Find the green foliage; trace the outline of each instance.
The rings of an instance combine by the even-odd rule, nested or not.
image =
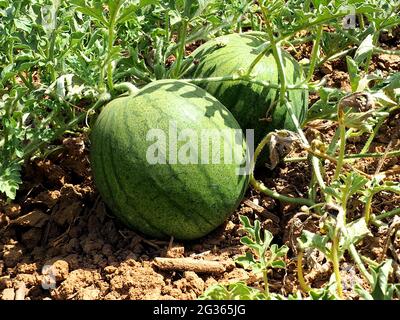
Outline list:
[[[248,235],[241,238],[241,243],[247,246],[253,252],[247,252],[245,256],[242,256],[236,259],[236,262],[241,265],[246,269],[250,269],[255,273],[261,273],[268,270],[270,268],[285,268],[286,265],[283,259],[286,255],[289,248],[285,245],[280,247],[276,244],[272,244],[273,236],[268,230],[264,230],[263,235],[261,235],[260,222],[256,219],[253,226],[247,216],[240,216],[240,220],[245,231]]]
[[[363,175],[354,169],[355,158],[364,158],[383,122],[400,109],[400,73],[369,72],[373,55],[389,52],[380,45],[381,32],[390,32],[400,24],[399,3],[394,0],[318,0],[258,1],[236,0],[221,1],[211,0],[74,0],[68,1],[54,0],[1,0],[0,6],[0,192],[6,199],[14,199],[21,184],[21,171],[26,160],[42,156],[67,131],[87,130],[82,128],[84,121],[90,126],[96,110],[108,100],[117,96],[120,83],[130,82],[139,88],[157,79],[186,78],[195,60],[186,54],[187,45],[200,43],[219,36],[249,30],[263,32],[265,42],[258,47],[258,52],[272,55],[278,67],[282,67],[282,50],[289,47],[295,54],[299,44],[313,43],[312,55],[301,61],[302,69],[308,72],[308,81],[323,66],[336,59],[343,59],[351,88],[351,93],[327,84],[328,76],[317,82],[306,81],[292,85],[280,74],[276,90],[281,89],[283,98],[278,102],[292,119],[297,117],[290,110],[294,102],[288,93],[292,90],[306,89],[315,92],[319,98],[308,110],[307,119],[294,127],[302,148],[328,159],[339,168],[333,180],[325,175],[318,159],[312,158],[313,176],[308,200],[316,206],[307,208],[308,212],[321,218],[320,232],[303,231],[298,241],[300,250],[320,250],[334,266],[334,277],[320,289],[307,288],[286,297],[268,291],[268,273],[275,268],[286,268],[285,259],[289,248],[272,243],[272,235],[261,227],[260,222],[256,220],[253,226],[246,217],[240,218],[247,236],[240,241],[249,248],[247,254],[238,258],[237,263],[255,273],[262,274],[265,288],[252,288],[243,283],[211,287],[203,295],[203,299],[300,299],[323,300],[341,297],[340,290],[341,279],[338,264],[350,255],[372,289],[355,288],[362,299],[399,299],[399,285],[394,283],[392,263],[389,259],[380,263],[367,263],[359,256],[356,245],[370,233],[371,224],[387,227],[396,211],[380,220],[374,214],[372,204],[377,193],[400,194],[399,184],[387,180],[386,173]],[[329,120],[338,123],[337,132],[329,145],[317,138],[310,147],[301,127],[313,120]],[[367,140],[362,151],[350,160],[346,159],[346,139],[359,136]],[[241,69],[228,76],[240,77],[237,81],[255,81],[246,71]],[[355,202],[362,208],[362,215],[350,218],[348,212]],[[368,97],[368,108],[352,103],[353,98]],[[268,195],[283,200],[282,196],[271,190]],[[388,53],[399,54],[398,49]],[[270,83],[260,85],[270,88]]]
[[[203,300],[264,300],[267,298],[265,294],[258,289],[247,286],[244,282],[238,282],[226,286],[218,284],[210,287],[201,295],[200,299]]]
[[[356,291],[363,299],[368,300],[393,300],[394,297],[400,298],[400,284],[392,284],[388,283],[389,279],[389,276],[392,271],[392,260],[388,259],[376,267],[371,267],[371,272],[373,280],[371,284],[372,288],[372,292],[369,292],[359,285],[356,286]]]

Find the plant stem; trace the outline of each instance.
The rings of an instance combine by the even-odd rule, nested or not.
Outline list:
[[[28,81],[22,73],[23,72],[19,72],[18,75],[21,80],[22,80],[26,87],[30,89],[30,90],[34,90],[34,88],[32,84]]]
[[[261,60],[266,54],[267,52],[271,50],[271,48],[269,44],[266,44],[266,46],[257,56],[252,62],[249,67],[246,73],[247,76],[251,76],[250,75],[254,68]]]
[[[338,179],[340,174],[343,167],[345,153],[346,141],[346,130],[344,122],[344,112],[339,103],[338,120],[339,124],[340,140],[339,155],[333,180],[337,180]]]
[[[303,198],[294,198],[285,196],[278,193],[266,187],[263,183],[256,180],[254,176],[254,172],[255,164],[260,154],[269,140],[269,134],[263,138],[263,139],[259,144],[256,149],[250,166],[250,183],[254,189],[282,202],[291,203],[302,205],[311,206],[316,205],[312,200]]]
[[[333,238],[332,243],[331,260],[333,264],[334,274],[335,274],[337,290],[338,295],[342,300],[343,296],[343,290],[342,286],[340,270],[339,261],[339,254],[338,250],[339,244],[339,230],[335,230],[335,234]]]
[[[368,152],[372,142],[373,142],[374,139],[380,128],[386,119],[386,118],[381,117],[378,121],[378,122],[374,128],[373,132],[370,135],[366,143],[361,151],[361,153],[366,153]]]
[[[312,27],[319,25],[323,25],[330,21],[336,20],[336,19],[345,17],[348,13],[339,13],[337,14],[333,14],[329,17],[323,17],[317,18],[307,23],[293,29],[288,32],[281,35],[278,39],[280,41],[289,37],[303,30],[307,30],[311,28]]]
[[[399,208],[392,210],[381,214],[375,217],[374,220],[381,220],[387,218],[389,218],[393,216],[398,215],[400,214],[400,208]]]
[[[364,212],[364,218],[367,225],[369,224],[370,220],[372,205],[372,200],[374,195],[375,194],[371,191],[368,192],[368,197],[365,205]]]
[[[274,36],[272,28],[270,23],[268,17],[266,10],[261,6],[266,22],[267,34],[269,35],[272,48],[272,52],[278,66],[278,70],[280,83],[281,86],[280,91],[280,104],[286,106],[291,118],[302,141],[304,145],[309,146],[309,143],[302,130],[299,122],[289,101],[287,101],[286,96],[287,85],[283,62],[280,48],[278,48],[277,42]],[[325,190],[326,186],[323,178],[321,173],[319,160],[315,157],[312,157],[311,161],[315,172],[315,176],[321,189]],[[327,200],[330,200],[330,196],[326,196]]]
[[[365,267],[356,249],[354,244],[352,244],[349,246],[349,250],[352,257],[354,261],[357,265],[360,271],[369,283],[371,284],[373,283],[373,279],[372,277]]]
[[[116,23],[118,15],[124,1],[118,0],[120,1],[117,1],[116,7],[113,13],[110,17],[110,20],[108,26],[108,56],[106,60],[107,62],[107,76],[108,88],[111,93],[113,89],[113,71],[112,62],[113,64],[112,57],[111,59],[114,43],[114,36]]]
[[[178,76],[181,70],[182,60],[183,62],[185,52],[186,36],[187,28],[189,21],[187,17],[182,20],[182,24],[180,29],[179,40],[179,45],[176,57],[176,59],[174,67],[173,78],[178,78]]]
[[[267,298],[268,299],[269,299],[270,293],[269,291],[268,276],[267,274],[268,272],[267,268],[266,270],[263,270],[264,289],[265,294]]]
[[[308,292],[312,290],[311,289],[305,280],[304,275],[302,262],[304,254],[303,250],[299,250],[297,257],[297,273],[300,286],[304,292]]]
[[[124,83],[120,83],[114,86],[114,89],[120,91],[124,90],[127,91],[130,96],[135,95],[139,90],[136,86],[131,83],[127,82],[122,82]]]
[[[347,54],[356,49],[356,47],[352,47],[352,48],[347,49],[327,56],[318,63],[318,67],[323,65],[326,62],[340,58],[347,55]]]
[[[383,154],[385,153],[362,153],[358,154],[351,154],[345,155],[344,160],[344,161],[356,159],[371,158],[380,158],[385,155]],[[291,158],[287,158],[283,161],[287,163],[293,162],[297,162],[306,161],[309,159],[306,157],[295,157]],[[398,151],[392,151],[387,153],[387,158],[398,157],[400,157],[400,150],[396,150]]]
[[[107,80],[109,91],[112,92],[113,88],[112,67],[112,59],[109,59],[107,66]],[[113,47],[113,28],[112,30],[110,26],[109,31],[109,41],[108,52],[110,53]]]
[[[360,29],[365,29],[365,25],[364,16],[363,14],[360,14],[358,15],[359,19]]]
[[[317,61],[319,57],[320,42],[322,37],[323,31],[323,25],[319,25],[317,29],[317,32],[315,40],[313,46],[310,65],[307,77],[305,82],[307,83],[310,82],[314,73],[316,65],[317,65]]]
[[[256,180],[252,174],[250,177],[250,183],[254,188],[254,189],[267,195],[268,196],[278,200],[285,203],[291,203],[301,205],[312,206],[316,204],[312,201],[312,200],[304,198],[298,198],[290,197],[282,195],[277,192],[270,189],[266,187],[263,183]]]
[[[373,52],[375,53],[379,53],[391,55],[400,55],[400,50],[386,50],[379,47],[374,47],[374,48]]]
[[[54,29],[52,32],[49,46],[48,55],[48,60],[50,63],[54,63],[54,58],[55,44],[57,33],[57,29]],[[51,78],[51,82],[57,81],[56,80],[57,76],[56,75],[54,65],[50,65],[47,67],[49,67]]]
[[[282,54],[281,49],[278,45],[278,44],[275,40],[272,27],[269,20],[264,8],[262,6],[262,10],[264,14],[266,21],[265,20],[268,35],[269,35],[271,45],[273,54],[277,64],[280,84],[280,89],[279,100],[281,105],[285,105],[286,95],[286,91],[287,81],[282,58]]]
[[[316,199],[317,192],[316,188],[317,184],[316,176],[314,170],[312,170],[312,174],[310,184],[308,195],[310,200],[314,201],[315,203]]]
[[[359,255],[362,261],[371,266],[376,268],[377,267],[380,265],[379,263],[365,256],[361,255]]]

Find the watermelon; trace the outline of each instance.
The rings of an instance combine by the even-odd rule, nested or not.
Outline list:
[[[128,226],[146,235],[157,238],[167,238],[171,236],[184,240],[196,239],[207,234],[223,223],[230,216],[240,203],[248,184],[248,176],[240,174],[239,170],[247,159],[246,144],[240,126],[230,112],[217,100],[204,90],[195,85],[176,80],[162,80],[151,83],[140,90],[135,95],[117,98],[104,107],[95,124],[91,134],[91,163],[95,184],[105,202],[114,214]],[[221,137],[230,136],[231,139],[220,139],[214,140],[206,138],[210,133],[215,137],[222,132]]]
[[[230,81],[226,82],[204,82],[197,84],[215,97],[231,111],[243,129],[254,129],[255,136],[253,140],[258,144],[266,134],[276,129],[284,129],[295,131],[296,129],[285,107],[278,104],[279,96],[278,90],[272,89],[242,81]],[[258,32],[251,32],[239,34],[232,34],[216,38],[207,42],[198,48],[191,54],[195,65],[189,75],[193,78],[219,77],[237,74],[239,70],[247,71],[252,62],[264,48],[266,35]],[[256,79],[270,82],[274,84],[279,84],[278,68],[273,55],[269,54],[264,56],[252,71]],[[296,90],[288,92],[290,101],[300,122],[305,119],[308,103],[308,92],[304,90]],[[286,76],[288,84],[297,84],[304,79],[302,70],[297,61],[284,51],[283,56]]]

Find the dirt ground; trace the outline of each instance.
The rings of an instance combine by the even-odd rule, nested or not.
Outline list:
[[[276,243],[288,245],[290,249],[287,259],[287,271],[275,270],[269,275],[271,290],[287,295],[296,291],[299,287],[296,274],[296,239],[303,230],[317,231],[319,227],[319,218],[304,213],[298,206],[283,204],[250,190],[238,209],[225,224],[206,237],[192,242],[160,241],[146,238],[126,228],[112,216],[101,200],[93,184],[88,155],[91,146],[84,133],[61,141],[62,148],[50,154],[46,159],[36,160],[26,164],[23,176],[23,185],[16,200],[10,204],[0,199],[0,299],[106,299],[197,299],[211,284],[244,281],[249,285],[259,287],[262,280],[233,263],[236,257],[245,253],[245,248],[239,241],[243,233],[239,226],[238,214],[245,215],[252,219],[259,219],[264,227],[274,234]],[[256,175],[269,187],[281,193],[299,197],[306,197],[310,176],[310,168],[306,162],[281,164],[273,171],[264,170]],[[394,276],[400,281],[400,242],[389,235],[388,230],[373,227],[373,234],[357,246],[363,254],[378,261],[387,257],[394,259],[397,269]],[[196,273],[192,271],[160,271],[153,260],[157,257],[191,257],[195,259],[220,262],[226,271],[221,273]],[[392,150],[400,149],[400,112],[390,117],[382,127],[371,148],[370,152],[384,152],[390,142]],[[304,259],[306,279],[313,287],[319,287],[328,280],[332,271],[329,263],[314,251]],[[348,89],[349,84],[345,66],[340,60],[323,66],[318,72],[320,77],[327,76],[329,85]],[[341,263],[344,278],[349,280],[349,285],[344,288],[349,299],[356,297],[353,289],[355,281],[365,285],[350,258]],[[318,134],[325,142],[330,140],[334,131],[334,124],[328,121],[315,121],[308,126],[306,133],[310,140]],[[373,206],[374,214],[400,206],[400,197],[385,193],[376,196]],[[378,68],[385,72],[400,71],[399,57],[384,55],[375,57],[372,68]],[[356,162],[357,168],[372,174],[378,165],[378,159],[366,159]],[[392,158],[384,161],[381,171],[388,170],[400,165],[400,158]],[[291,53],[300,59],[309,55],[309,44]],[[360,151],[365,140],[361,139],[349,143],[349,152]],[[360,215],[360,203],[355,203],[349,212],[354,218]],[[393,48],[400,48],[398,40],[389,38],[386,42]],[[399,183],[400,174],[391,178]],[[317,97],[311,95],[310,102],[314,102]],[[296,149],[293,155],[301,155],[300,151]],[[49,279],[55,279],[55,283],[48,283]],[[333,168],[327,163],[327,171]]]

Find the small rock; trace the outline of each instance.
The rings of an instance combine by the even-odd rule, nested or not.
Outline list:
[[[25,300],[25,295],[26,297],[27,291],[26,286],[24,282],[19,282],[17,285],[17,289],[15,293],[15,300]]]
[[[170,248],[169,248],[166,254],[166,257],[173,258],[179,258],[184,256],[184,252],[185,250],[184,246],[180,245],[174,245]]]
[[[59,190],[56,190],[52,191],[45,191],[38,194],[32,202],[36,204],[45,204],[48,208],[52,208],[57,203],[60,196],[60,192]]]
[[[28,263],[30,264],[25,263],[21,263],[17,265],[17,269],[18,273],[27,274],[31,274],[35,273],[38,269],[37,264],[35,263]]]
[[[40,243],[42,235],[42,229],[40,228],[32,228],[26,232],[22,234],[21,242],[29,249],[33,249],[35,247]]]
[[[50,268],[46,270],[47,271],[43,273],[50,274],[51,272],[51,276],[55,277],[56,282],[63,281],[67,278],[67,277],[69,273],[69,263],[65,261],[60,259],[58,260],[51,260],[46,262],[45,265],[51,266]]]
[[[5,213],[9,218],[14,219],[21,215],[21,206],[18,204],[8,204],[4,209]]]
[[[137,261],[139,258],[140,257],[136,254],[132,252],[129,252],[126,257],[127,260],[133,261]]]
[[[324,63],[321,67],[321,69],[320,67],[322,73],[326,75],[329,74],[331,74],[333,72],[333,68],[331,64],[327,63]]]
[[[10,222],[10,218],[4,214],[2,213],[0,213],[0,228],[6,227],[9,223]]]
[[[89,288],[85,288],[81,290],[77,296],[78,299],[83,300],[96,300],[99,298],[100,294],[100,290],[96,289]]]
[[[118,269],[114,266],[108,266],[104,268],[104,271],[109,274],[115,273],[117,270]]]
[[[42,281],[42,277],[36,274],[27,274],[19,273],[21,274],[16,274],[18,275],[14,278],[18,281],[25,284],[29,287],[31,287],[41,285]]]
[[[12,280],[8,277],[10,276],[4,276],[6,277],[1,277],[0,280],[0,289],[11,288],[13,285]]]
[[[22,247],[17,243],[15,244],[5,245],[3,249],[3,254],[4,266],[9,267],[15,267],[17,264],[21,259],[23,254]]]
[[[62,260],[64,260],[68,263],[70,271],[71,270],[73,270],[79,268],[79,267],[82,263],[81,258],[78,254],[71,254],[69,255]]]
[[[68,244],[65,245],[65,249],[67,253],[71,253],[78,252],[80,249],[80,243],[78,239],[77,238],[73,238],[69,240]]]
[[[87,238],[83,241],[81,243],[83,251],[87,254],[93,254],[102,249],[103,245],[103,241],[99,240],[91,240]]]
[[[15,298],[15,292],[13,288],[8,288],[4,289],[2,293],[2,298],[0,299],[5,300],[14,300]]]
[[[204,280],[199,277],[195,272],[191,271],[187,271],[185,272],[184,273],[184,277],[187,281],[192,290],[198,295],[202,294],[204,290],[205,286]]]
[[[56,224],[60,226],[63,226],[68,224],[72,224],[72,223],[79,215],[82,209],[82,205],[79,201],[75,201],[68,199],[69,200],[62,201],[60,205],[60,209],[54,214],[53,218]]]
[[[226,224],[225,228],[225,232],[230,232],[234,230],[236,226],[232,221],[228,221]]]
[[[39,228],[44,226],[47,221],[48,221],[49,217],[48,215],[39,210],[35,210],[31,212],[12,221],[11,224],[16,225],[27,227],[27,226],[32,227],[37,227]]]

